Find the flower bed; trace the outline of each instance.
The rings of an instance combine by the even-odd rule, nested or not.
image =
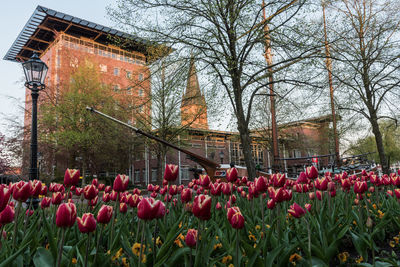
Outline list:
[[[50,184],[48,188],[39,181],[21,182],[8,185],[0,185],[0,211],[1,237],[0,266],[72,266],[76,264],[87,266],[286,266],[294,265],[301,266],[373,265],[388,266],[399,266],[400,246],[400,208],[398,200],[400,196],[400,176],[394,174],[379,176],[363,171],[359,176],[343,174],[333,176],[328,173],[320,178],[316,169],[312,167],[298,177],[297,181],[286,179],[284,175],[276,174],[269,178],[259,177],[250,182],[246,177],[238,179],[235,170],[228,171],[228,182],[211,182],[207,175],[192,181],[188,186],[174,185],[178,170],[175,166],[167,165],[164,186],[148,185],[149,195],[142,195],[139,189],[127,191],[128,177],[124,175],[117,176],[112,187],[99,184],[95,178],[91,184],[81,188],[76,187],[79,177],[79,170],[66,170],[64,184]],[[22,207],[22,203],[32,196],[41,198],[40,208]]]

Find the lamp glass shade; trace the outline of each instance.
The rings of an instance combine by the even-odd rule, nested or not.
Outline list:
[[[42,61],[40,59],[36,53],[34,53],[32,57],[27,61],[23,63],[22,64],[24,71],[26,79],[26,82],[29,84],[44,85],[45,78],[47,74],[48,68],[46,64]]]

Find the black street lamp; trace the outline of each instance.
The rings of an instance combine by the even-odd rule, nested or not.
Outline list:
[[[223,164],[224,154],[225,153],[221,150],[219,153],[219,157],[220,157],[221,164]]]
[[[32,104],[32,113],[31,136],[31,149],[30,160],[29,179],[34,180],[38,178],[37,156],[38,156],[37,149],[38,151],[37,138],[37,102],[39,94],[39,91],[45,89],[44,81],[47,74],[48,68],[46,64],[42,61],[40,59],[36,53],[33,53],[32,57],[27,61],[22,64],[26,79],[25,86],[31,90]]]

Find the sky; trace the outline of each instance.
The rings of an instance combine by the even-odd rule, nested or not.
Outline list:
[[[21,64],[14,62],[3,60],[5,55],[38,5],[42,6],[93,22],[106,26],[111,27],[115,26],[108,17],[106,11],[106,6],[113,4],[116,1],[110,0],[42,0],[14,0],[12,1],[5,1],[7,4],[2,3],[2,14],[0,17],[0,34],[1,38],[0,47],[0,79],[1,83],[0,90],[0,132],[9,136],[8,128],[9,124],[9,118],[18,118],[22,123],[23,117],[23,105],[25,90],[23,86],[24,76]]]

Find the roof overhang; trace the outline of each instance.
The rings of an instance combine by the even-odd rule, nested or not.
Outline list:
[[[111,44],[116,45],[118,39],[118,46],[122,49],[129,51],[135,51],[143,53],[147,57],[148,47],[153,46],[150,42],[132,35],[104,26],[50,9],[38,5],[34,12],[4,57],[4,60],[8,60],[18,62],[22,62],[30,58],[35,51],[40,56],[50,46],[60,32],[78,37],[84,37],[105,45]]]

